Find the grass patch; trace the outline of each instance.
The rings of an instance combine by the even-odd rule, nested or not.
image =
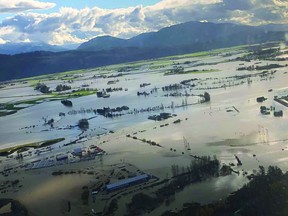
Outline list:
[[[225,52],[246,51],[248,50],[244,50],[252,46],[251,45],[241,45],[237,46],[217,49],[207,51],[197,52],[185,54],[168,56],[155,59],[149,59],[136,61],[132,62],[128,62],[117,64],[108,65],[94,68],[86,69],[74,70],[63,72],[58,73],[41,75],[32,77],[19,79],[20,82],[26,81],[32,86],[30,87],[35,87],[38,82],[43,82],[53,80],[81,80],[82,77],[74,78],[73,75],[77,75],[92,72],[98,72],[98,74],[107,74],[117,72],[119,69],[127,67],[132,67],[136,70],[143,66],[148,66],[148,68],[152,70],[154,69],[158,69],[165,66],[172,64],[173,61],[186,58],[203,57],[208,57],[208,56],[221,54]],[[102,73],[103,69],[106,72]]]
[[[189,71],[188,71],[184,74],[188,73],[189,74],[193,73],[194,74],[207,73],[216,72],[220,72],[220,70],[216,69],[212,69],[208,70],[201,70],[195,71],[193,70]]]
[[[97,91],[95,90],[91,90],[93,91],[79,91],[72,93],[67,96],[72,97],[76,97],[87,96],[91,95],[96,94]]]
[[[180,72],[166,72],[165,71],[164,76],[171,75],[176,75],[191,74],[196,74],[209,73],[214,72],[218,72],[221,70],[215,69],[211,69],[209,70],[192,70]]]
[[[209,56],[210,54],[214,54],[214,52],[203,51],[203,52],[190,53],[190,54],[177,55],[171,56],[160,58],[156,60],[153,61],[169,60],[176,60],[186,58],[196,57],[200,57]]]
[[[10,110],[15,111],[22,109],[21,107],[15,107],[15,105],[10,103],[6,103],[8,104],[5,104],[4,109],[12,111]]]
[[[29,80],[28,82],[31,88],[32,86],[33,88],[37,86],[36,85],[40,82],[40,80],[36,80],[37,79],[33,80]],[[44,80],[41,80],[41,82],[42,81]]]
[[[170,65],[171,61],[185,58],[202,57],[213,55],[220,54],[224,52],[230,52],[239,50],[244,49],[250,46],[251,45],[240,45],[238,46],[230,47],[226,48],[216,49],[209,51],[205,51],[186,54],[169,56],[156,59],[141,60],[133,62],[129,62],[125,63],[115,64],[104,66],[94,68],[90,69],[85,69],[75,70],[63,72],[52,74],[48,74],[37,76],[27,78],[19,79],[19,81],[28,81],[32,86],[36,85],[39,81],[44,82],[42,81],[47,81],[53,79],[65,79],[63,80],[74,78],[72,77],[64,77],[67,75],[74,75],[95,71],[99,71],[99,75],[102,70],[108,70],[107,73],[112,72],[116,72],[112,70],[117,70],[124,67],[140,67],[145,65],[154,64],[167,64],[168,60]],[[162,62],[165,61],[167,62]]]
[[[58,139],[54,139],[38,142],[30,143],[17,146],[7,148],[3,149],[0,150],[0,156],[6,156],[11,154],[17,151],[21,151],[21,150],[29,148],[33,148],[35,149],[49,146],[62,141],[66,139],[64,138],[56,138]]]
[[[0,117],[11,115],[17,113],[17,111],[26,108],[24,107],[15,107],[16,104],[8,103],[6,103],[2,109],[2,111],[0,111]]]
[[[15,111],[0,111],[0,117],[11,115],[17,113],[17,110],[13,110]]]
[[[41,103],[39,101],[46,99],[51,99],[48,97],[41,97],[39,98],[33,99],[21,101],[22,102],[17,102],[16,105],[23,104],[29,104],[33,105]]]
[[[67,93],[59,93],[53,92],[55,93],[51,93],[45,97],[41,97],[33,99],[27,100],[19,101],[13,104],[14,103],[6,103],[4,106],[2,111],[0,111],[0,117],[1,117],[14,114],[19,110],[27,108],[26,106],[22,107],[15,107],[15,105],[19,105],[23,104],[34,105],[42,103],[44,99],[51,101],[55,101],[70,98],[74,98],[78,97],[87,96],[91,95],[96,94],[97,90],[85,91],[87,90],[80,90],[82,91],[78,91]]]
[[[66,93],[53,93],[51,94],[55,97],[59,97],[57,99],[61,98],[64,99],[62,98],[78,97],[87,96],[91,95],[96,94],[97,90],[85,91],[87,90],[80,90],[82,91],[78,91]],[[55,99],[57,98],[53,98],[51,99]]]
[[[150,64],[149,69],[158,69],[170,65],[174,62],[172,61],[188,58],[203,57],[207,57],[211,55],[215,55],[220,54],[224,52],[231,52],[243,49],[248,46],[246,45],[242,45],[238,46],[226,48],[216,49],[215,50],[198,52],[180,55],[169,56],[156,59],[146,60],[137,61],[135,62],[125,63],[102,67],[108,69],[116,70],[122,67],[137,66],[139,67]]]
[[[32,77],[19,79],[19,81],[30,81],[34,82],[36,79],[37,83],[39,81],[55,79],[60,76],[63,75],[71,75],[76,74],[83,73],[89,70],[83,69],[81,70],[75,70],[63,72],[51,74],[46,74]]]
[[[154,70],[166,67],[163,65],[152,65],[148,68],[151,70]]]

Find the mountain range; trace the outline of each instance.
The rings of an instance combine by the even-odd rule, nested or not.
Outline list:
[[[52,45],[45,43],[41,42],[37,43],[33,42],[25,43],[14,43],[8,42],[10,43],[0,44],[0,54],[14,55],[15,54],[25,53],[37,51],[42,51],[59,52],[68,50],[69,49],[60,46]]]
[[[131,47],[146,48],[159,47],[157,48],[172,47],[176,47],[189,45],[206,44],[207,46],[211,46],[211,44],[216,42],[216,47],[234,45],[235,43],[244,44],[252,44],[258,42],[265,41],[273,38],[277,39],[277,36],[281,35],[281,32],[288,30],[288,25],[268,25],[255,27],[253,26],[238,25],[229,23],[218,24],[205,22],[188,22],[164,28],[157,32],[144,33],[130,39],[126,40],[108,36],[98,37],[82,44],[78,48],[78,50],[95,51],[109,50],[117,48],[124,48]],[[275,32],[278,32],[276,35]]]
[[[7,80],[45,74],[61,72],[69,70],[83,69],[112,64],[141,60],[161,57],[173,55],[189,53],[233,46],[268,42],[271,41],[285,41],[285,37],[288,27],[287,25],[280,25],[250,26],[225,23],[220,24],[201,22],[188,22],[164,28],[156,32],[144,33],[129,39],[122,39],[109,36],[97,37],[80,45],[77,49],[66,51],[57,50],[57,52],[45,49],[39,51],[24,53],[13,55],[0,55],[0,69],[1,73],[0,80]]]

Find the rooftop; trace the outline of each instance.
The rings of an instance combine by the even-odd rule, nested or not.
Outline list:
[[[122,186],[135,182],[146,179],[149,177],[147,174],[141,174],[143,175],[139,175],[131,178],[121,180],[117,182],[113,183],[110,184],[105,187],[109,190]]]

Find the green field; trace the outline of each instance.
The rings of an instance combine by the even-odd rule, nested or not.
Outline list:
[[[64,140],[66,139],[64,138],[56,138],[58,139],[54,139],[38,142],[30,143],[21,145],[8,148],[2,149],[0,151],[0,156],[6,156],[11,154],[17,151],[18,152],[20,152],[30,148],[34,148],[35,149],[49,146],[55,144]]]

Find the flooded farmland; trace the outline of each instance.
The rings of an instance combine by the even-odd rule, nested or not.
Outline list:
[[[223,199],[249,181],[247,177],[255,174],[260,166],[276,165],[284,171],[288,171],[288,137],[287,132],[288,108],[273,98],[287,96],[288,60],[278,61],[270,59],[245,61],[238,57],[245,56],[249,51],[244,47],[207,52],[204,56],[191,56],[187,55],[105,67],[24,80],[17,80],[1,84],[0,99],[5,115],[0,117],[0,147],[10,153],[0,157],[2,174],[5,182],[20,179],[19,185],[9,187],[4,185],[0,197],[16,198],[25,192],[41,187],[37,193],[26,194],[24,203],[32,214],[37,215],[46,201],[55,207],[55,211],[66,212],[66,203],[72,203],[71,215],[77,215],[80,209],[85,212],[108,212],[112,201],[117,200],[119,212],[124,215],[128,212],[126,204],[130,202],[135,194],[142,191],[152,196],[164,185],[176,176],[187,172],[191,162],[205,156],[214,157],[220,162],[219,166],[227,165],[234,171],[227,175],[213,175],[186,186],[165,203],[161,203],[143,214],[160,215],[168,210],[181,209],[184,203],[195,202],[205,204]],[[109,193],[104,189],[109,184],[146,173],[152,177],[144,183]],[[46,84],[52,92],[48,94],[40,92],[34,89],[37,82]],[[264,67],[278,63],[282,67],[254,70],[248,70],[253,66]],[[72,88],[59,93],[54,90],[58,84],[68,85]],[[83,130],[78,122],[82,119],[87,119],[89,126]],[[12,104],[20,109],[9,115],[7,107]],[[82,206],[81,193],[83,198],[87,189],[89,194],[86,205]],[[107,97],[100,97],[95,93],[84,94],[93,90],[106,93]],[[61,102],[64,98],[72,102],[73,106],[65,106]],[[259,111],[262,105],[270,110],[265,115]],[[60,189],[67,192],[55,196],[55,191]],[[61,138],[61,141],[48,145],[49,141]],[[282,117],[274,117],[277,111],[282,111]],[[75,193],[80,200],[68,198]],[[60,182],[61,188],[55,188],[54,182]],[[259,97],[265,97],[264,102],[256,102]],[[61,178],[67,178],[67,186],[62,182]],[[81,156],[74,150],[81,148]],[[177,166],[177,172],[173,170],[173,166]],[[12,151],[19,146],[24,148]],[[74,177],[78,184],[72,181]],[[57,201],[61,204],[53,205]]]

